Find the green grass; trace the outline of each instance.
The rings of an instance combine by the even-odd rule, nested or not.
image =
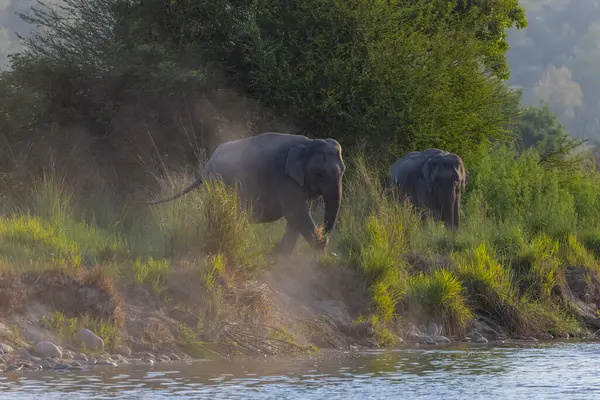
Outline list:
[[[417,317],[428,316],[441,321],[449,333],[454,334],[464,333],[468,323],[474,316],[467,304],[465,296],[465,289],[462,283],[452,272],[445,269],[439,269],[430,274],[421,273],[409,277],[406,282],[407,290],[403,300],[405,308],[413,315]]]
[[[537,153],[530,151],[520,154],[509,148],[501,148],[496,152],[482,153],[469,166],[469,186],[463,196],[463,219],[461,229],[456,233],[449,232],[440,224],[433,221],[421,221],[420,216],[409,206],[390,203],[389,199],[382,196],[378,178],[361,158],[355,158],[345,182],[343,206],[335,245],[347,263],[358,271],[370,288],[375,311],[380,321],[390,322],[402,315],[421,323],[428,318],[441,318],[448,332],[458,332],[473,315],[487,316],[510,331],[529,334],[538,331],[579,332],[578,323],[555,295],[555,289],[565,288],[565,266],[580,265],[592,270],[598,270],[600,212],[600,189],[598,173],[577,167],[548,169],[537,163]]]
[[[192,329],[185,325],[180,324],[178,328],[179,339],[183,348],[189,356],[196,358],[204,357],[208,354],[208,349],[206,343],[199,340],[197,340],[197,333]]]
[[[114,352],[118,348],[121,343],[120,333],[117,327],[100,319],[92,317],[87,314],[77,317],[66,317],[62,312],[55,311],[49,318],[43,317],[40,322],[43,327],[52,331],[57,335],[61,343],[77,343],[76,338],[77,332],[83,328],[87,328],[104,340],[104,347],[103,351]],[[80,345],[80,350],[85,353],[99,353],[99,350],[86,349],[84,345]]]
[[[208,254],[221,254],[226,258],[229,265],[249,269],[255,268],[264,263],[264,255],[273,245],[269,231],[277,231],[277,227],[252,224],[250,220],[250,206],[240,202],[236,189],[228,187],[220,181],[207,181],[198,189],[170,202],[150,207],[150,216],[140,225],[136,244],[141,247],[143,253],[152,253],[159,257],[172,257],[181,253]]]
[[[424,219],[409,203],[395,204],[381,190],[379,177],[360,156],[348,157],[349,171],[344,178],[344,194],[337,227],[330,248],[338,255],[322,254],[317,261],[321,267],[341,263],[355,269],[370,293],[374,309],[370,319],[376,325],[382,343],[393,343],[389,336],[398,318],[420,323],[432,318],[441,321],[448,333],[463,333],[474,316],[485,316],[514,333],[531,334],[544,331],[559,334],[580,332],[580,324],[559,296],[566,284],[565,268],[572,266],[583,267],[597,276],[600,272],[600,180],[597,172],[578,167],[546,168],[537,163],[534,152],[517,153],[509,148],[481,154],[468,165],[469,183],[463,198],[463,219],[459,232],[448,232],[441,223]],[[14,270],[25,271],[48,267],[77,269],[91,264],[116,265],[121,277],[135,284],[147,286],[160,301],[169,302],[172,294],[171,275],[182,268],[192,268],[191,278],[202,292],[202,303],[212,309],[209,324],[220,316],[221,284],[236,279],[249,279],[268,266],[267,255],[283,234],[284,222],[254,225],[250,220],[250,208],[240,202],[235,189],[218,182],[209,182],[175,201],[141,209],[129,215],[115,213],[110,223],[109,211],[82,207],[75,191],[70,191],[64,181],[49,173],[32,186],[31,194],[20,209],[11,209],[0,217],[0,261]],[[294,257],[310,255],[309,246],[300,239]],[[162,193],[166,196],[186,184],[184,179],[181,184],[173,184]],[[96,224],[93,215],[102,215],[103,224]],[[111,210],[128,208],[111,205]]]

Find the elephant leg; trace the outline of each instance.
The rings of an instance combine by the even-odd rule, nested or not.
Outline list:
[[[309,206],[307,205],[286,217],[291,230],[292,229],[296,228],[296,232],[299,232],[309,245],[315,250],[320,250],[325,247],[325,240],[317,228],[310,214]]]
[[[298,239],[299,233],[298,229],[294,227],[288,222],[286,225],[286,227],[284,235],[280,242],[277,244],[273,250],[273,253],[276,254],[288,255],[292,253],[294,249]]]

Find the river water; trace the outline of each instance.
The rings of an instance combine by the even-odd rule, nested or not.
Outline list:
[[[166,364],[149,367],[124,365],[116,368],[94,369],[89,371],[18,373],[0,376],[0,399],[164,399],[168,398],[211,399],[393,399],[600,399],[600,342],[565,342],[543,344],[487,346],[466,346],[457,345],[441,348],[401,349],[358,352],[324,352],[308,356],[281,359],[263,358],[246,358],[227,361],[196,361],[189,363]]]

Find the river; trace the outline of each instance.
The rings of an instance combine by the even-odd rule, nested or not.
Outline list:
[[[535,343],[524,345],[468,346],[457,345],[441,348],[402,349],[352,352],[328,352],[293,358],[243,358],[227,361],[196,361],[188,363],[166,364],[149,367],[124,365],[114,368],[98,368],[87,371],[17,373],[0,376],[0,399],[160,399],[172,398],[207,399],[395,399],[600,399],[600,342],[564,342],[559,343]]]

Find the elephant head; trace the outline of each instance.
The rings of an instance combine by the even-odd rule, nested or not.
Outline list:
[[[335,139],[314,139],[309,142],[295,145],[289,151],[286,162],[285,172],[302,186],[311,198],[322,196],[325,204],[324,225],[324,232],[328,238],[335,225],[342,196],[342,178],[346,168],[342,158],[342,147]]]
[[[427,197],[431,200],[433,208],[441,212],[441,218],[448,227],[458,228],[460,221],[461,191],[466,187],[466,173],[462,159],[455,154],[451,153],[433,155],[423,165],[422,175],[427,193]]]

